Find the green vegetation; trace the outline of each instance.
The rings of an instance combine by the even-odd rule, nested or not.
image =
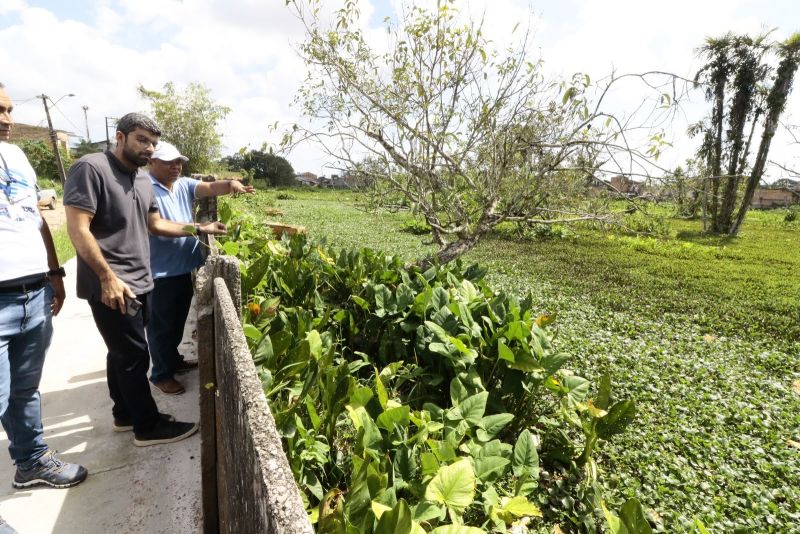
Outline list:
[[[594,459],[602,443],[623,432],[635,418],[635,402],[617,398],[607,374],[594,385],[564,367],[570,357],[555,349],[546,328],[554,318],[533,312],[531,299],[491,290],[482,279],[486,271],[476,264],[464,269],[459,261],[425,270],[371,250],[326,249],[301,235],[280,243],[266,240],[257,226],[239,220],[235,238],[221,238],[222,249],[242,260],[242,291],[246,298],[244,329],[278,428],[284,438],[289,462],[320,533],[435,533],[464,524],[502,532],[519,521],[542,517],[548,523],[574,524],[584,532],[597,531],[598,509],[605,506],[598,481],[602,475]],[[631,499],[621,511],[622,521],[644,514],[638,502]],[[615,513],[605,511],[611,525],[618,520]],[[221,220],[229,221],[230,210],[221,209]],[[408,524],[397,523],[404,514]]]
[[[41,188],[55,188],[60,196],[62,188],[59,173],[55,156],[52,146],[48,141],[42,140],[24,140],[17,143],[25,154],[36,173],[38,182]],[[59,146],[59,151],[65,171],[68,170],[72,163],[72,157],[69,151]]]
[[[488,267],[487,279],[492,288],[532,294],[532,309],[558,315],[554,346],[569,353],[571,366],[595,385],[606,372],[613,380],[617,396],[636,400],[636,421],[595,456],[606,476],[600,479],[606,499],[618,510],[630,496],[640,499],[657,531],[671,532],[691,530],[695,516],[718,532],[788,532],[800,523],[800,391],[800,326],[798,320],[800,222],[784,220],[787,211],[750,212],[738,238],[705,237],[699,234],[700,222],[665,219],[669,237],[658,238],[606,235],[579,228],[557,239],[517,239],[500,234],[485,240],[464,258]],[[366,212],[355,208],[355,193],[293,190],[294,200],[277,200],[267,192],[232,201],[257,215],[268,204],[285,212],[284,222],[308,226],[311,236],[326,236],[331,245],[346,247],[372,247],[410,260],[435,251],[419,237],[400,230],[413,217],[410,213]]]
[[[65,226],[52,232],[52,235],[59,261],[59,263],[63,265],[66,261],[74,257],[76,253],[71,241],[69,237]]]
[[[153,117],[162,131],[161,139],[175,145],[189,160],[183,164],[185,174],[207,172],[214,167],[214,162],[221,157],[222,135],[219,130],[219,123],[223,121],[231,109],[219,104],[212,99],[210,90],[200,83],[191,83],[182,91],[177,90],[172,81],[163,85],[163,92],[147,89],[141,85],[137,88],[139,95],[150,103]]]

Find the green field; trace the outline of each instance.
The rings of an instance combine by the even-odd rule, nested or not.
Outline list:
[[[53,239],[59,261],[59,264],[63,265],[67,261],[76,255],[75,249],[70,240],[67,231],[66,226],[52,232]]]
[[[718,532],[800,532],[800,381],[800,224],[783,222],[784,212],[751,213],[738,240],[700,237],[698,221],[669,220],[670,237],[659,239],[603,234],[586,230],[559,238],[526,241],[498,235],[485,240],[465,258],[489,266],[489,280],[495,287],[533,293],[542,311],[558,314],[558,344],[573,356],[572,368],[593,381],[609,371],[621,395],[635,398],[639,411],[636,423],[602,451],[602,479],[614,501],[637,495],[663,532],[683,531],[695,516]],[[333,246],[380,248],[410,260],[434,250],[424,239],[399,230],[411,216],[407,213],[369,213],[358,208],[354,193],[294,190],[281,193],[263,192],[234,200],[232,204],[262,219],[305,225],[313,237],[325,237]],[[284,216],[265,215],[269,205],[280,209]]]

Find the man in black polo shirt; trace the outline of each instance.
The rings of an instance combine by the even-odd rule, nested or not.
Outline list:
[[[146,175],[138,173],[139,168],[147,163],[158,142],[160,130],[150,118],[138,113],[130,113],[118,120],[115,151],[84,156],[71,167],[64,191],[68,232],[78,254],[77,296],[88,300],[96,324],[107,346],[107,381],[112,401],[115,431],[134,430],[134,445],[141,446],[175,442],[187,438],[198,430],[197,423],[176,422],[172,416],[159,413],[151,393],[147,375],[150,360],[145,331],[150,309],[149,297],[153,284],[150,268],[148,233],[169,237],[181,237],[194,234],[185,230],[188,223],[169,221],[160,217],[150,182]],[[226,228],[220,222],[194,226],[195,232],[224,233]]]

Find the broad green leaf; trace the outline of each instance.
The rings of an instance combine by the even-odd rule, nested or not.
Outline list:
[[[350,299],[360,307],[365,310],[369,311],[369,304],[367,301],[360,297],[356,295],[350,295]]]
[[[480,440],[486,442],[494,438],[507,424],[513,420],[514,416],[508,413],[503,413],[501,414],[496,414],[483,417],[478,424],[479,428],[477,435]]]
[[[375,534],[411,534],[412,530],[412,525],[411,512],[405,500],[401,499],[393,508],[382,513],[375,530]]]
[[[610,404],[611,394],[611,380],[609,374],[605,373],[601,378],[597,397],[594,402],[594,405],[600,409],[607,410]]]
[[[445,510],[435,503],[426,501],[422,501],[413,508],[413,519],[420,522],[438,518],[443,516]]]
[[[623,506],[620,512],[620,520],[627,529],[628,534],[652,534],[652,530],[645,516],[644,510],[638,500],[631,498]]]
[[[424,475],[432,475],[438,472],[440,466],[439,462],[434,454],[430,452],[424,452],[420,455],[420,459],[422,466],[422,470]]]
[[[508,459],[497,456],[489,456],[491,457],[475,458],[474,460],[475,472],[476,477],[483,483],[490,483],[495,481],[502,475],[510,462]]]
[[[377,426],[390,432],[394,431],[396,427],[405,428],[409,426],[409,418],[410,408],[407,406],[403,406],[387,410],[377,417]]]
[[[249,323],[245,323],[243,327],[243,331],[246,337],[255,341],[259,341],[263,335],[261,331],[253,325]]]
[[[462,459],[450,465],[442,466],[426,488],[425,499],[434,502],[441,503],[454,512],[461,512],[471,505],[474,499],[476,481],[474,472],[471,463],[468,459]]]
[[[449,302],[449,295],[448,291],[440,286],[434,288],[431,301],[431,304],[434,310],[438,310],[447,306]]]
[[[388,393],[384,384],[376,367],[375,369],[375,382],[376,390],[379,402],[382,408],[386,409],[388,401]]]
[[[281,330],[270,335],[273,352],[275,356],[279,357],[285,353],[291,345],[292,339],[292,334],[286,330]]]
[[[526,429],[520,435],[514,447],[513,464],[513,474],[518,477],[529,476],[535,480],[538,480],[539,474],[539,460],[535,440],[530,431]]]
[[[257,259],[248,267],[246,276],[242,280],[242,295],[249,295],[252,291],[261,281],[269,269],[272,258],[269,254],[264,254]]]
[[[404,283],[401,283],[397,288],[396,292],[396,296],[397,306],[398,310],[402,310],[412,305],[414,301],[415,295],[413,289]]]
[[[223,244],[222,248],[224,252],[228,255],[233,256],[237,255],[240,247],[238,242],[232,241],[228,241]]]
[[[542,369],[537,360],[533,356],[523,349],[518,349],[516,353],[514,353],[515,360],[513,363],[509,362],[508,365],[511,369],[515,369],[527,372],[541,371]]]
[[[523,321],[514,321],[509,323],[506,329],[505,335],[507,339],[512,340],[517,340],[521,342],[525,342],[530,330],[530,326]]]
[[[523,496],[516,496],[511,498],[507,497],[503,497],[499,506],[493,506],[490,515],[493,519],[496,518],[510,525],[520,518],[525,517],[542,517],[542,513],[538,507],[529,501]]]
[[[466,399],[469,395],[468,391],[459,378],[456,377],[451,380],[450,387],[450,393],[451,401],[454,407],[458,407],[464,399]]]
[[[574,375],[563,377],[562,383],[567,393],[569,399],[574,402],[581,402],[585,400],[590,388],[590,382],[584,378]]]
[[[510,498],[506,497],[502,498],[503,510],[516,517],[542,517],[542,513],[538,507],[531,503],[525,498],[525,497],[519,496]]]
[[[446,525],[435,528],[428,534],[487,534],[479,528],[461,525]]]
[[[486,404],[488,397],[488,392],[484,391],[466,398],[461,403],[459,407],[463,419],[472,425],[475,426],[479,424],[485,412]]]
[[[608,509],[604,501],[601,501],[600,504],[602,510],[611,534],[627,534],[626,531],[627,530],[622,524],[619,517],[613,512]]]
[[[432,321],[425,321],[425,325],[434,335],[440,342],[444,343],[448,343],[450,337],[448,333],[438,324]]]
[[[322,343],[320,335],[317,330],[312,330],[307,333],[306,338],[309,344],[309,349],[310,355],[314,357],[318,361],[322,353]]]
[[[603,439],[607,439],[612,436],[623,432],[631,422],[635,419],[636,413],[635,404],[633,400],[624,400],[613,404],[605,417],[600,418],[597,422],[597,434]]]
[[[558,353],[552,354],[546,354],[540,359],[540,364],[543,369],[546,376],[552,375],[562,368],[565,363],[569,360],[569,355],[565,353]]]
[[[513,363],[515,362],[515,356],[513,352],[502,340],[498,340],[498,354],[499,358],[507,361]]]

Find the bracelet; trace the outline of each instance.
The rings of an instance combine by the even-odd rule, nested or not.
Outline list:
[[[57,276],[61,277],[65,277],[66,276],[66,272],[63,266],[56,269],[49,270],[46,274],[49,277]]]

